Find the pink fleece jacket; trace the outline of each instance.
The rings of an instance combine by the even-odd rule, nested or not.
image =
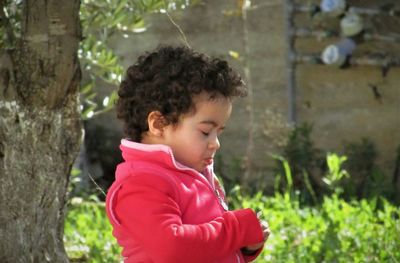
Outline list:
[[[262,230],[255,213],[250,209],[243,209],[231,211],[226,211],[223,206],[224,198],[222,190],[215,179],[211,164],[203,174],[180,164],[174,159],[171,149],[164,145],[148,145],[122,140],[120,147],[124,160],[116,169],[116,179],[108,191],[106,202],[106,209],[108,217],[113,227],[113,234],[123,249],[122,253],[126,263],[140,262],[171,263],[221,263],[248,262],[254,259],[261,250],[253,256],[245,256],[241,253],[240,248],[261,242],[263,238]]]

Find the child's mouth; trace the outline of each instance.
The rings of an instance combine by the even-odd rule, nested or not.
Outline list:
[[[204,160],[205,164],[208,165],[212,164],[213,162],[213,158],[208,158]]]

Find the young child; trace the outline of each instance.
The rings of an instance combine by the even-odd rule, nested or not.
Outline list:
[[[226,61],[213,59],[184,47],[161,47],[153,52],[147,53],[139,58],[137,63],[128,68],[126,76],[122,82],[118,94],[117,115],[124,123],[124,130],[129,139],[122,139],[120,147],[124,161],[117,168],[115,181],[108,191],[106,203],[107,214],[113,227],[113,234],[122,248],[125,262],[219,263],[248,262],[256,258],[269,234],[268,225],[259,219],[252,209],[228,210],[224,200],[224,193],[213,172],[213,158],[220,145],[218,138],[224,129],[231,113],[233,97],[245,95],[246,91],[240,76],[229,67]]]

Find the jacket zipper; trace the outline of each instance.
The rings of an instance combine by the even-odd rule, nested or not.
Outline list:
[[[228,211],[229,207],[228,209],[228,206],[224,200],[219,192],[220,191],[216,188],[215,187],[214,191],[220,204],[224,210],[224,211]]]
[[[202,175],[198,174],[198,172],[191,169],[188,169],[188,171],[192,172],[195,176],[205,183],[214,194],[215,197],[223,210],[224,211],[228,211],[228,207],[227,205],[221,196],[219,192],[216,187],[212,187],[212,186],[208,180]]]

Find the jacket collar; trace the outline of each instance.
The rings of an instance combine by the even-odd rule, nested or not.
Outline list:
[[[122,139],[121,142],[120,148],[122,152],[122,156],[125,161],[144,161],[154,163],[181,171],[187,171],[204,176],[209,182],[213,182],[212,178],[213,176],[213,164],[208,165],[204,172],[200,173],[194,169],[184,165],[178,162],[174,157],[172,150],[169,146],[161,144],[144,144],[131,141],[127,139]]]

